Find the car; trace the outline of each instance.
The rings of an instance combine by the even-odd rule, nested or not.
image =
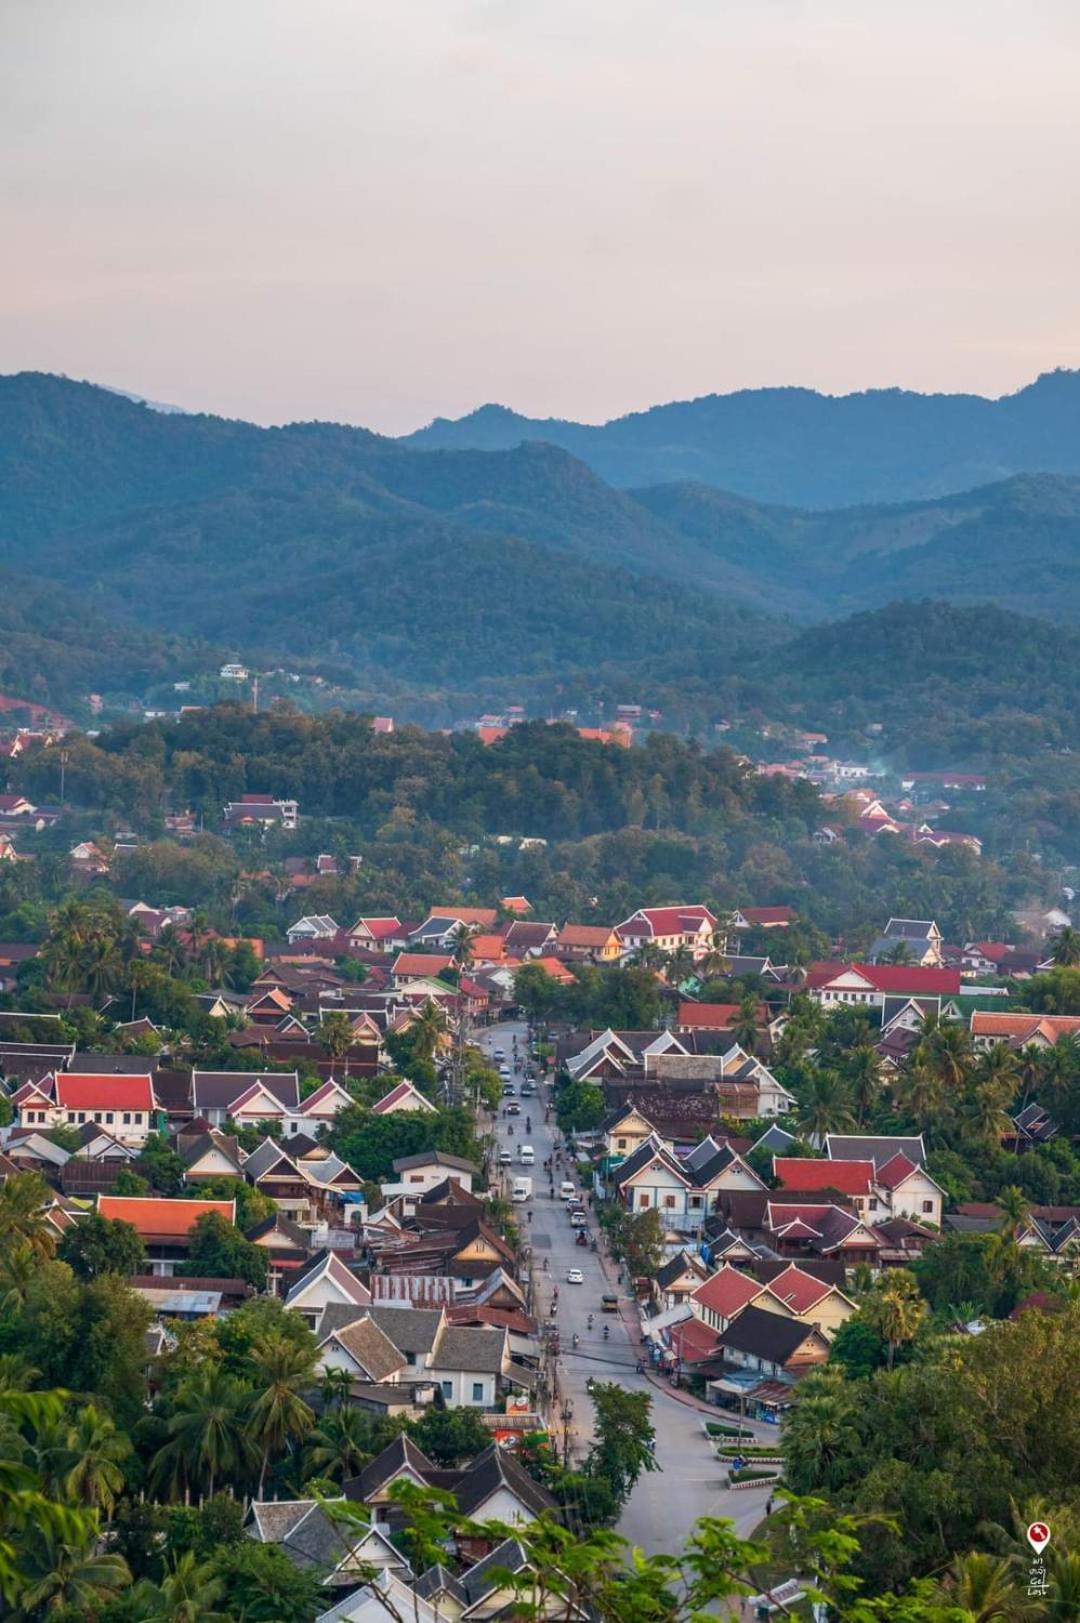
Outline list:
[[[492,1050],[492,1057],[496,1060],[500,1061],[505,1060],[506,1056],[505,1048],[497,1047]]]
[[[502,1090],[503,1096],[509,1098],[515,1096],[516,1091],[514,1083],[509,1080],[504,1080]]]
[[[498,1068],[500,1076],[504,1079],[508,1079],[512,1074],[510,1067],[505,1063],[501,1063]]]
[[[574,1196],[576,1192],[575,1186],[573,1182],[569,1180],[564,1180],[560,1183],[559,1194],[561,1199],[565,1200]]]
[[[570,1284],[584,1284],[584,1276],[582,1270],[576,1267],[572,1267],[567,1269],[566,1282]]]
[[[511,1116],[519,1116],[521,1113],[521,1107],[514,1099],[507,1106],[507,1113]]]
[[[531,1097],[535,1092],[535,1088],[533,1084],[527,1080],[522,1084],[520,1092],[522,1097]]]
[[[512,1153],[507,1149],[499,1151],[498,1161],[499,1166],[510,1166],[512,1163]]]
[[[584,1229],[587,1225],[587,1219],[584,1211],[573,1211],[570,1215],[570,1222],[572,1227],[578,1229]]]

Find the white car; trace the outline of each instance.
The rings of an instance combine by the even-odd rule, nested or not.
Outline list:
[[[582,1270],[578,1268],[571,1267],[567,1271],[566,1280],[568,1284],[584,1284],[584,1278]]]
[[[570,1220],[571,1226],[575,1229],[583,1229],[587,1227],[587,1219],[584,1211],[575,1211],[570,1214]]]

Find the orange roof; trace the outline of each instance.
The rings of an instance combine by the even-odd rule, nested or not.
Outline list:
[[[833,1161],[829,1160],[791,1157],[774,1157],[773,1169],[780,1188],[809,1193],[834,1190],[841,1194],[865,1196],[869,1194],[875,1173],[873,1160]]]
[[[482,743],[486,745],[497,743],[507,736],[509,728],[504,726],[479,726],[477,731]]]
[[[732,1003],[690,1003],[680,1003],[678,1018],[678,1024],[682,1027],[688,1027],[706,1029],[727,1029],[739,1014],[739,1005]]]
[[[429,907],[427,918],[441,918],[457,919],[467,924],[487,930],[493,929],[497,921],[497,909],[493,907],[476,907],[453,903]]]
[[[454,964],[451,955],[401,952],[394,960],[391,972],[396,976],[421,977],[437,977],[441,971],[448,969]]]
[[[1080,1016],[1051,1015],[1034,1012],[1015,1012],[973,1011],[971,1018],[971,1032],[973,1036],[988,1036],[1002,1039],[1031,1037],[1040,1028],[1051,1040],[1056,1041],[1063,1035],[1080,1032]]]
[[[578,736],[587,741],[595,741],[605,744],[617,744],[625,748],[629,748],[632,742],[632,729],[624,724],[616,724],[612,729],[595,728],[580,728],[576,729]]]
[[[525,896],[510,896],[501,898],[500,904],[504,910],[518,914],[524,914],[532,911],[532,905]]]
[[[235,1221],[235,1201],[162,1198],[126,1197],[104,1194],[99,1197],[97,1209],[100,1216],[129,1222],[143,1236],[160,1236],[182,1238],[189,1235],[198,1219],[209,1212],[217,1212],[231,1223]]]
[[[505,942],[504,937],[496,933],[480,933],[471,938],[471,957],[475,961],[485,958],[500,961],[504,958],[505,951]]]
[[[583,925],[567,922],[558,933],[558,941],[561,946],[586,948],[606,946],[615,933],[612,926],[601,926]]]
[[[564,984],[572,983],[575,978],[572,973],[560,959],[550,956],[546,956],[528,961],[540,968],[553,979]]]

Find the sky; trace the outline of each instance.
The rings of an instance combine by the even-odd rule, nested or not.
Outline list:
[[[1080,366],[1080,5],[1064,0],[0,0],[0,371],[61,371],[183,406],[267,423],[323,417],[399,433],[494,400],[531,414],[598,421],[665,400],[789,382],[836,392],[883,386],[1005,394],[1055,365]]]

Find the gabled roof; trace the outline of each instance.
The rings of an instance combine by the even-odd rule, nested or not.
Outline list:
[[[515,1538],[507,1538],[468,1570],[461,1579],[469,1608],[474,1607],[487,1596],[505,1584],[504,1574],[519,1575],[528,1568],[528,1560],[523,1546]]]
[[[143,1236],[188,1237],[200,1218],[210,1212],[216,1213],[230,1223],[235,1222],[235,1201],[133,1197],[104,1194],[98,1197],[97,1210],[100,1216],[129,1222]]]
[[[410,1080],[403,1079],[372,1106],[372,1114],[381,1115],[401,1107],[408,1101],[410,1109],[423,1112],[431,1112],[436,1108]]]
[[[474,1459],[466,1469],[455,1490],[458,1506],[463,1516],[474,1517],[480,1512],[484,1503],[500,1488],[508,1489],[535,1517],[555,1510],[556,1502],[552,1495],[527,1472],[514,1456],[493,1443]]]
[[[787,1318],[776,1313],[749,1306],[720,1335],[721,1346],[777,1364],[784,1364],[809,1340],[816,1337],[821,1340],[820,1332],[797,1319]]]
[[[646,1168],[656,1162],[662,1166],[685,1186],[689,1187],[692,1181],[669,1150],[654,1136],[650,1136],[614,1170],[612,1175],[615,1186],[620,1189]]]
[[[299,1105],[299,1085],[297,1072],[255,1072],[251,1071],[217,1072],[195,1070],[192,1074],[192,1100],[195,1113],[200,1114],[207,1109],[227,1109],[255,1084],[260,1084],[287,1109],[296,1109]]]
[[[651,938],[696,932],[704,924],[711,930],[716,930],[718,921],[709,909],[699,904],[639,909],[615,928],[620,936],[635,936],[642,935]]]
[[[267,1136],[261,1142],[245,1159],[243,1169],[246,1179],[253,1183],[267,1176],[272,1170],[276,1170],[279,1176],[289,1175],[300,1179],[302,1175],[297,1166],[279,1140]]]
[[[920,1167],[925,1163],[926,1153],[922,1135],[892,1135],[826,1134],[825,1147],[828,1158],[834,1160],[872,1160],[877,1168],[881,1168],[900,1151]]]
[[[768,1281],[768,1289],[780,1300],[790,1307],[794,1313],[801,1315],[809,1311],[834,1290],[834,1286],[810,1275],[793,1263]]]
[[[724,1265],[701,1284],[689,1297],[690,1302],[723,1318],[731,1318],[743,1310],[749,1302],[762,1293],[763,1285],[732,1267]]]
[[[352,1096],[338,1083],[331,1076],[301,1102],[300,1110],[302,1114],[310,1115],[332,1101],[337,1099],[339,1108],[343,1108],[354,1102]]]
[[[347,1300],[361,1307],[367,1307],[371,1302],[370,1292],[351,1272],[337,1254],[331,1251],[324,1251],[316,1256],[311,1263],[291,1284],[285,1298],[286,1306],[293,1305],[304,1296],[309,1289],[324,1279],[331,1281]]]
[[[810,1192],[832,1190],[851,1196],[869,1196],[875,1173],[873,1160],[825,1160],[774,1156],[773,1163],[774,1174],[781,1188]]]
[[[654,1277],[657,1285],[662,1289],[667,1289],[688,1272],[695,1275],[702,1280],[707,1272],[705,1265],[700,1258],[686,1251],[681,1251],[658,1269]]]
[[[426,1482],[437,1474],[437,1466],[405,1435],[399,1434],[357,1476],[344,1484],[345,1498],[356,1501],[366,1502],[375,1494],[383,1490],[400,1475],[407,1474],[419,1482]]]
[[[399,1172],[431,1165],[466,1172],[478,1177],[480,1169],[474,1164],[464,1159],[439,1150],[431,1150],[393,1160],[392,1167],[395,1172]]]
[[[61,1072],[56,1075],[55,1087],[57,1108],[71,1110],[105,1110],[150,1113],[157,1107],[150,1075],[126,1075]]]
[[[405,1367],[407,1360],[404,1354],[366,1312],[347,1324],[332,1330],[319,1343],[320,1349],[332,1340],[349,1355],[370,1380],[377,1383],[388,1379]]]

